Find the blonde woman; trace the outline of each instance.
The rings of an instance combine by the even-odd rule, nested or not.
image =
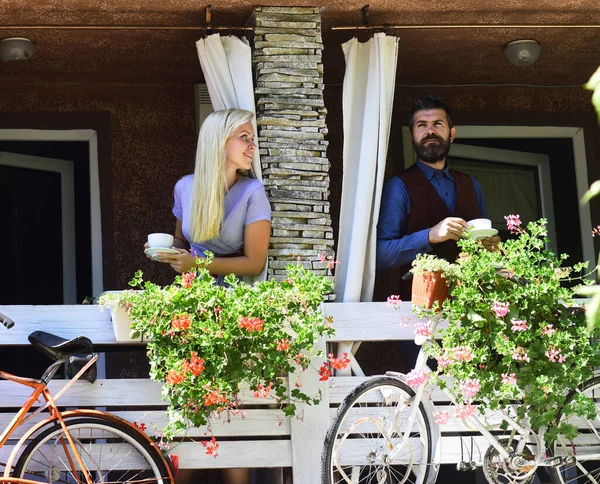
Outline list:
[[[176,219],[174,248],[178,254],[161,253],[157,261],[170,264],[176,272],[188,272],[196,267],[196,257],[202,257],[207,249],[216,255],[207,269],[222,282],[223,276],[230,274],[240,276],[257,275],[261,273],[266,261],[270,235],[271,208],[263,186],[259,181],[240,174],[251,168],[253,155],[256,149],[252,124],[253,113],[243,110],[231,109],[211,113],[202,125],[199,135],[194,174],[182,177],[175,186],[173,213]],[[228,484],[243,484],[251,482],[249,469],[225,469],[224,482]],[[191,473],[181,472],[177,482],[192,482]]]
[[[196,267],[195,257],[202,257],[207,249],[216,255],[207,270],[221,277],[230,273],[239,276],[257,275],[261,273],[266,261],[270,235],[271,208],[263,186],[259,181],[239,174],[250,169],[254,152],[256,148],[252,123],[253,113],[243,110],[231,109],[212,113],[205,120],[200,131],[197,150],[195,172],[180,179],[175,186],[173,213],[176,219],[174,248],[179,254],[160,254],[158,261],[169,264],[177,272],[186,272]]]

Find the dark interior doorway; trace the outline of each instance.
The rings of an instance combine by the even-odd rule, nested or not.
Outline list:
[[[63,304],[63,276],[61,202],[61,178],[59,173],[0,165],[0,191],[2,198],[0,205],[0,225],[2,229],[0,240],[0,275],[0,304],[11,305],[36,304]]]
[[[89,145],[87,141],[42,141],[0,141],[0,151],[28,155],[72,161],[74,170],[75,239],[76,255],[76,299],[79,303],[92,294],[91,224],[90,206],[89,157]],[[50,242],[53,247],[60,235],[60,220],[58,220],[58,231],[49,232],[48,222],[44,226],[44,230],[30,227],[28,240],[21,243],[35,248],[27,256],[34,264],[35,270],[41,273],[47,269],[48,264],[62,262],[50,257],[45,249]],[[39,276],[38,287],[19,302],[11,302],[5,294],[0,291],[0,304],[62,304],[62,298],[56,299],[55,289],[51,287],[52,281]],[[22,171],[17,177],[22,187],[20,191],[21,199],[27,199],[28,195],[32,197],[39,197],[37,202],[31,201],[33,208],[45,198],[52,189],[43,184],[33,191],[27,177],[35,175],[27,171]],[[0,211],[0,226],[4,232],[7,223],[6,212],[3,207]],[[16,204],[16,199],[8,200],[7,193],[3,190],[2,199],[10,206]],[[12,257],[19,253],[13,249],[9,252],[2,252]],[[41,172],[47,175],[58,175],[53,173]],[[39,170],[30,170],[39,174]],[[60,202],[60,184],[59,186],[59,204]],[[62,289],[62,281],[58,285]],[[44,204],[36,206],[43,208]],[[29,267],[26,261],[24,266]],[[25,225],[31,225],[28,221]],[[33,238],[32,233],[37,235]]]

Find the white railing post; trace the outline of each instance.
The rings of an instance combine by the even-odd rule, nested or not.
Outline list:
[[[318,369],[326,359],[320,357],[311,359],[311,367],[300,374],[300,388],[306,395],[316,395],[320,390],[322,394],[321,402],[317,405],[297,404],[297,417],[291,419],[291,434],[293,483],[306,484],[320,484],[321,455],[325,437],[329,424],[329,404],[328,389],[330,381],[319,381]],[[298,373],[289,373],[289,392],[294,389],[298,377]],[[325,352],[325,339],[320,339],[316,348]]]

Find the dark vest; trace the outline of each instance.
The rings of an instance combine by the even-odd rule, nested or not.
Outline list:
[[[477,200],[473,182],[470,176],[454,170],[450,170],[454,180],[456,192],[456,201],[454,213],[451,213],[443,200],[420,168],[415,163],[405,171],[400,177],[406,188],[410,203],[410,211],[408,215],[405,235],[433,227],[446,217],[459,217],[467,221],[482,216]],[[400,280],[398,291],[402,299],[406,301],[410,300],[412,282],[401,281],[401,277],[411,269],[411,264],[407,264],[398,270],[392,270],[394,282],[389,277],[384,277],[389,295],[393,293],[389,283],[398,288],[396,281]],[[450,240],[442,243],[433,245],[433,253],[439,257],[452,261],[456,260],[459,250],[455,241]],[[378,294],[378,300],[382,295]]]

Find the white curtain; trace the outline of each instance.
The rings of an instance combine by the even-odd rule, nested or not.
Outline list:
[[[335,289],[336,299],[343,302],[372,301],[375,276],[376,233],[390,129],[398,51],[398,38],[379,33],[365,43],[361,43],[355,38],[342,45],[346,61],[346,69],[343,88],[343,123],[344,137],[343,160],[343,179],[338,247]]]
[[[199,59],[214,111],[219,110],[235,108],[245,109],[255,113],[255,103],[251,56],[251,49],[246,40],[242,40],[235,36],[221,37],[218,32],[196,42]],[[253,174],[257,179],[262,180],[262,173],[258,149],[255,152],[252,167]],[[257,136],[258,136],[256,122],[252,122]]]
[[[209,36],[196,42],[199,59],[214,111],[235,108],[248,110],[256,114],[252,70],[251,49],[246,40],[233,36],[221,37],[218,33]],[[258,141],[256,141],[257,147],[253,156],[252,170],[254,177],[262,182],[262,173],[259,154]],[[268,260],[259,276],[249,276],[242,278],[249,283],[266,280]],[[252,121],[256,137],[258,137],[256,121]]]

